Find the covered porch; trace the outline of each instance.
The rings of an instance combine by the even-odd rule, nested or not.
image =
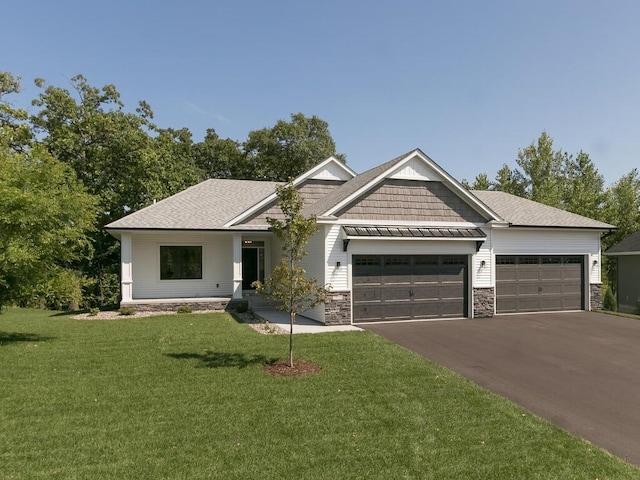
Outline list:
[[[121,244],[121,305],[140,311],[174,310],[183,305],[189,305],[194,310],[225,310],[231,305],[247,304],[246,293],[252,292],[251,284],[256,280],[263,280],[275,262],[279,261],[280,248],[270,232],[260,231],[227,232],[219,231],[197,232],[123,232],[119,236]]]

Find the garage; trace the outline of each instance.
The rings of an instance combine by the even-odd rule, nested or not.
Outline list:
[[[496,313],[507,313],[578,310],[584,309],[584,256],[540,256],[530,255],[524,256],[506,255],[496,257]]]
[[[393,321],[438,318],[459,318],[467,315],[467,286],[468,256],[464,255],[354,255],[352,260],[353,308],[353,322]]]

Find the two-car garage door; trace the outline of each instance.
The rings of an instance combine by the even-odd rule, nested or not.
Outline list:
[[[505,313],[574,310],[584,309],[584,256],[511,256],[496,256],[496,313]]]
[[[352,267],[353,299],[353,317],[355,322],[387,321],[455,317],[465,317],[467,312],[467,268],[468,256],[461,255],[354,255]]]

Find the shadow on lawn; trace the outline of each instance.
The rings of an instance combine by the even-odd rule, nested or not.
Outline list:
[[[203,368],[211,368],[234,367],[241,369],[254,364],[264,364],[274,360],[268,358],[263,355],[254,355],[250,356],[240,353],[217,352],[207,351],[203,354],[189,353],[166,353],[165,356],[177,359],[195,359],[200,361]]]
[[[0,331],[0,346],[20,342],[41,342],[50,340],[54,338],[30,333],[6,332]]]

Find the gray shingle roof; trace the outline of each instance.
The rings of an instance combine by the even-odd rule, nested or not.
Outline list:
[[[277,182],[242,180],[210,179],[189,188],[179,193],[124,217],[109,224],[105,228],[114,229],[200,229],[204,230],[221,228],[226,222],[238,215],[274,192]]]
[[[610,230],[616,227],[612,225],[585,217],[500,191],[487,191],[473,190],[472,193],[492,210],[505,220],[514,226],[539,227],[558,227],[581,228]]]
[[[638,231],[630,235],[608,249],[605,253],[607,255],[613,255],[627,253],[640,253],[640,231]]]
[[[315,203],[305,208],[302,213],[305,215],[321,215],[337,205],[370,182],[378,176],[398,163],[417,150],[415,149],[389,161],[362,173],[353,178],[334,190],[325,197],[319,200]]]

